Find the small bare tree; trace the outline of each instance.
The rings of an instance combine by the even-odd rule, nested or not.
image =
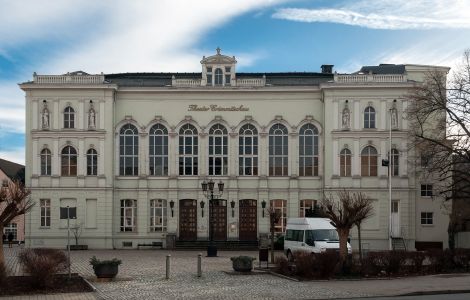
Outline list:
[[[329,218],[339,234],[341,264],[343,265],[347,255],[347,240],[351,229],[354,225],[359,224],[366,218],[370,216],[372,212],[372,207],[371,200],[364,194],[360,192],[356,192],[352,193],[348,191],[345,190],[337,192],[338,200],[337,200],[331,195],[327,196],[326,195],[322,201],[322,205],[325,216]]]
[[[275,230],[275,226],[279,221],[282,216],[280,211],[275,209],[271,206],[268,210],[269,217],[270,221],[270,229],[271,255],[271,263],[274,264],[274,244]]]
[[[355,201],[356,201],[355,205],[358,210],[356,214],[356,220],[354,224],[356,225],[358,232],[359,254],[360,259],[361,263],[363,258],[362,251],[361,227],[362,222],[366,219],[370,217],[374,214],[373,210],[373,206],[371,200],[364,195],[366,194],[360,193],[355,194],[357,195]]]
[[[0,213],[0,232],[3,232],[4,227],[12,221],[15,217],[26,213],[32,208],[34,204],[30,198],[29,199],[30,192],[21,182],[16,180],[17,181],[9,181],[7,186],[0,188],[0,208],[3,209]],[[4,264],[3,239],[0,239],[0,264]]]
[[[78,245],[78,241],[82,233],[83,229],[83,224],[81,223],[76,223],[76,224],[70,227],[70,229],[72,233],[74,236],[75,241],[75,245]]]

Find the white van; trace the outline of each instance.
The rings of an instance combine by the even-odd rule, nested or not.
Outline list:
[[[329,249],[337,249],[339,252],[339,237],[336,230],[331,223],[330,219],[326,218],[288,218],[284,240],[284,252],[290,261],[292,258],[292,253],[296,251],[304,251],[312,253],[320,253],[326,251]],[[350,244],[347,244],[348,250],[348,254],[352,254],[352,250]]]

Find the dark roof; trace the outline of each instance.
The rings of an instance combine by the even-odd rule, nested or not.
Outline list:
[[[2,159],[0,159],[0,168],[11,180],[19,179],[24,182],[24,166],[13,162]]]
[[[371,72],[373,73],[371,74],[404,74],[405,72],[405,65],[387,64],[381,64],[378,66],[364,66],[355,74],[360,73],[362,73],[367,74]]]
[[[106,74],[104,79],[108,82],[117,84],[121,86],[171,86],[172,75],[173,76],[178,79],[200,79],[202,75],[199,71],[194,73],[128,73]],[[329,81],[333,79],[333,74],[318,73],[312,72],[280,72],[276,73],[237,73],[236,78],[260,78],[266,75],[266,83],[269,85],[283,86],[304,85],[318,85],[319,83]]]

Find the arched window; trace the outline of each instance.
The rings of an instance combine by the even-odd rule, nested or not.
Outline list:
[[[209,133],[209,175],[227,175],[228,161],[228,145],[227,129],[220,124],[216,124],[210,128]]]
[[[124,199],[120,201],[120,216],[121,214],[120,223],[120,231],[123,232],[131,232],[136,230],[137,218],[137,212],[136,214],[137,206],[137,201],[132,199]]]
[[[239,175],[258,175],[258,134],[257,130],[254,126],[250,124],[246,124],[240,129],[239,136]]]
[[[87,151],[87,175],[97,176],[97,166],[98,158],[97,151],[94,149],[92,148]]]
[[[319,163],[318,152],[318,131],[316,127],[312,124],[307,124],[302,126],[299,132],[299,176],[318,176],[318,167]]]
[[[367,146],[362,150],[361,155],[361,176],[377,176],[377,151],[375,148],[371,146]]]
[[[160,124],[156,124],[150,129],[149,142],[149,153],[150,171],[150,175],[157,176],[168,176],[168,132],[165,126]]]
[[[312,217],[311,213],[312,214],[313,214],[315,206],[317,202],[316,200],[301,200],[300,203],[300,208],[299,217]]]
[[[373,107],[369,106],[364,110],[364,128],[376,128],[375,115],[375,110]]]
[[[223,85],[223,73],[222,69],[218,68],[215,70],[214,83],[216,85]]]
[[[119,147],[120,169],[120,175],[127,176],[138,176],[138,144],[139,140],[137,127],[131,124],[127,124],[122,126],[120,130],[119,142],[120,148]]]
[[[150,201],[150,231],[153,232],[162,232],[166,231],[167,227],[167,201],[162,199],[153,199],[151,200]]]
[[[192,124],[186,124],[182,126],[179,132],[179,175],[198,175],[198,134],[197,130]]]
[[[271,200],[270,203],[270,207],[272,207],[276,213],[280,215],[281,216],[274,226],[274,231],[277,233],[281,233],[285,232],[286,227],[287,211],[287,200]]]
[[[51,151],[48,149],[46,148],[41,151],[40,155],[41,171],[41,175],[51,175]]]
[[[61,175],[64,176],[76,176],[77,174],[77,153],[75,149],[71,146],[67,146],[62,149],[61,156]]]
[[[350,150],[346,148],[344,149],[342,149],[340,153],[340,176],[344,177],[348,177],[351,176],[351,159],[352,155]]]
[[[392,153],[390,161],[391,163],[390,167],[392,168],[391,171],[391,175],[394,176],[398,176],[399,174],[399,151],[396,149],[391,149]]]
[[[67,106],[64,110],[64,128],[74,128],[74,122],[75,112],[73,108],[69,106]]]
[[[283,125],[278,123],[272,126],[269,132],[269,176],[288,176],[288,135],[287,128]]]

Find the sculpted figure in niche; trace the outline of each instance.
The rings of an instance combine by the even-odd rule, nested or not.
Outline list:
[[[342,112],[342,128],[345,129],[349,129],[350,125],[350,112],[346,102],[346,105]]]
[[[93,107],[92,101],[90,99],[90,107],[88,115],[88,128],[91,129],[95,129],[96,127],[96,115],[95,111]]]
[[[44,100],[44,107],[42,111],[42,128],[44,129],[48,129],[49,127],[49,115],[50,117],[49,111],[47,107],[47,104]]]
[[[397,129],[398,127],[398,115],[397,110],[394,106],[391,110],[391,121],[392,129]]]

